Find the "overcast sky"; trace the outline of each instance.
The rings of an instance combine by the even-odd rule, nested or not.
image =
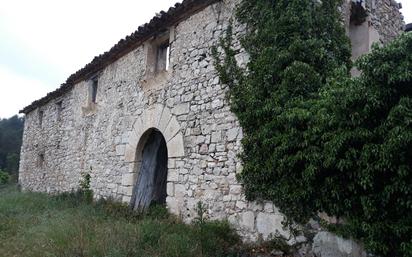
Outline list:
[[[136,30],[138,26],[147,22],[160,10],[166,10],[179,1],[175,0],[72,0],[68,1],[60,0],[0,0],[0,118],[8,118],[33,101],[42,97],[59,86],[73,73],[91,61],[93,57],[107,51],[122,38]],[[412,22],[412,0],[401,0],[406,23]]]

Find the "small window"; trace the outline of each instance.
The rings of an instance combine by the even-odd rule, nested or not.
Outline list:
[[[92,81],[91,96],[91,101],[92,103],[96,103],[97,92],[98,86],[98,81],[97,79],[93,79]]]
[[[170,60],[170,45],[168,45],[166,51],[166,65],[165,69],[168,70],[169,70]]]
[[[367,11],[365,7],[365,3],[363,1],[359,0],[352,0],[351,4],[351,8],[350,13],[351,13],[350,18],[350,23],[354,24],[354,25],[358,26],[364,23],[365,22],[368,15]]]
[[[168,41],[164,43],[159,45],[157,48],[156,70],[156,72],[166,71],[169,69],[170,57],[170,46]]]
[[[172,69],[173,65],[170,58],[172,52],[171,45],[174,39],[174,31],[173,33],[169,30],[160,33],[156,35],[151,39],[144,43],[144,49],[146,58],[146,63],[145,76],[143,81],[149,85],[155,83],[156,85],[163,84],[165,80],[169,77],[168,71]]]
[[[40,110],[38,113],[39,127],[42,127],[44,112],[45,111]]]
[[[39,168],[43,168],[44,167],[45,157],[44,153],[40,153],[38,156],[37,165]]]
[[[57,121],[60,121],[61,119],[62,112],[63,108],[63,103],[64,102],[60,101],[56,103],[56,109],[57,117]]]

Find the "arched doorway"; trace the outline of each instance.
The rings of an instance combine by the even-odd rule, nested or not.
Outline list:
[[[166,191],[167,179],[167,172],[168,154],[166,142],[164,137],[160,131],[152,128],[145,132],[140,143],[143,145],[141,152],[136,153],[142,155],[137,158],[141,160],[138,166],[138,174],[135,186],[134,187],[132,199],[131,203],[134,210],[143,210],[148,208],[152,203],[161,204],[165,204],[167,195]]]

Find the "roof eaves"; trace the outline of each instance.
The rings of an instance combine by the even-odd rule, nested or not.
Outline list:
[[[152,18],[150,22],[138,27],[136,31],[122,39],[108,51],[96,57],[81,69],[69,76],[69,78],[57,89],[49,93],[44,97],[35,101],[18,112],[26,114],[62,95],[71,90],[74,85],[88,78],[128,53],[159,32],[173,25],[208,6],[222,0],[183,0],[183,3],[177,3],[166,12],[162,11],[159,14]]]

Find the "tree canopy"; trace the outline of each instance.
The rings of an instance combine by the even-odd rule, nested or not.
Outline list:
[[[0,119],[0,170],[4,170],[11,174],[15,174],[18,172],[18,168],[20,156],[20,150],[22,142],[22,138],[24,119],[19,117],[17,115],[7,119]]]

